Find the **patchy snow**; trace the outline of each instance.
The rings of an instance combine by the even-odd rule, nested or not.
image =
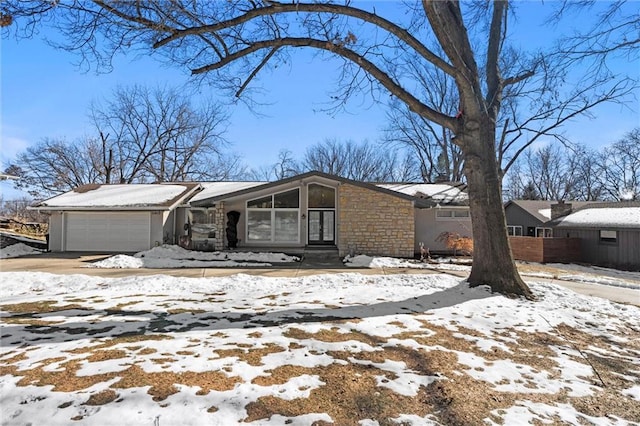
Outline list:
[[[390,190],[406,194],[411,196],[423,198],[430,198],[436,201],[444,204],[453,203],[465,203],[468,199],[468,194],[462,191],[459,187],[446,184],[426,184],[378,184],[377,186]]]
[[[23,243],[16,243],[18,244],[13,244],[4,248],[0,249],[0,259],[11,258],[35,254],[41,254],[43,251],[30,246]]]
[[[574,212],[559,220],[557,227],[572,227],[576,226],[581,227],[592,227],[631,228],[640,228],[640,207],[619,207],[615,208],[587,208]]]
[[[186,191],[187,187],[183,185],[171,184],[114,184],[112,185],[102,185],[94,189],[84,192],[79,192],[71,191],[54,197],[44,201],[39,205],[50,207],[113,207],[161,205],[174,199]]]
[[[472,266],[463,259],[445,258],[432,259],[426,262],[413,259],[360,255],[351,256],[347,255],[343,260],[344,264],[349,267],[358,268],[402,268],[425,269],[449,271],[470,271]]]
[[[0,392],[4,424],[153,425],[191,424],[306,425],[316,422],[372,425],[381,423],[376,410],[391,402],[392,418],[413,425],[445,425],[439,409],[418,415],[422,399],[402,406],[403,398],[424,398],[418,392],[437,393],[443,387],[490,392],[489,405],[498,400],[499,409],[488,408],[472,423],[503,424],[551,423],[613,425],[633,425],[634,414],[584,412],[585,397],[604,403],[616,400],[616,407],[637,405],[639,384],[637,341],[640,308],[580,295],[553,284],[531,283],[538,300],[534,302],[491,294],[487,287],[470,288],[463,280],[447,275],[364,275],[353,273],[287,278],[236,275],[214,278],[189,278],[160,275],[116,278],[24,272],[0,273],[0,319],[2,326]],[[334,419],[339,400],[325,399],[334,392],[344,392],[345,403],[363,403],[347,422]],[[591,363],[598,358],[608,361],[597,368],[610,381],[613,367],[619,384],[602,388]],[[463,406],[467,393],[451,394],[455,407]],[[566,340],[576,334],[590,343]],[[295,409],[304,401],[309,401],[308,411]],[[359,391],[357,402],[349,391]]]
[[[189,201],[193,202],[227,194],[265,184],[268,182],[203,182],[201,183],[203,190],[194,195]]]
[[[287,255],[282,253],[263,252],[259,253],[249,252],[205,252],[188,250],[176,245],[162,245],[145,251],[139,252],[132,256],[119,254],[100,261],[89,264],[88,267],[103,268],[149,268],[153,269],[170,268],[245,267],[253,266],[268,267],[275,263],[288,263],[301,261],[299,257]]]

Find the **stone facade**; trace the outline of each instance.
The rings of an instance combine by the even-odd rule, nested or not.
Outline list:
[[[340,257],[352,253],[359,254],[393,256],[398,257],[414,257],[415,224],[414,219],[414,207],[412,201],[353,185],[343,184],[338,187],[338,247]]]
[[[225,248],[226,226],[226,217],[224,209],[224,202],[218,202],[215,207],[215,215],[216,233],[215,250],[220,251]]]

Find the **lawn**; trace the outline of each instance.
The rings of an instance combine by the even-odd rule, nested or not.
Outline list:
[[[491,294],[487,288],[469,288],[463,280],[449,275],[365,275],[351,273],[294,278],[271,278],[241,275],[218,278],[194,279],[155,275],[113,279],[80,275],[66,276],[26,272],[0,274],[0,317],[2,324],[0,360],[0,397],[3,424],[174,425],[227,425],[240,423],[266,425],[401,425],[550,424],[636,424],[640,419],[640,308],[577,294],[550,283],[531,283],[538,300],[534,302]]]

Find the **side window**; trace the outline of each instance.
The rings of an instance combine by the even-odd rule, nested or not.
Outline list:
[[[616,243],[617,241],[617,231],[605,230],[600,230],[600,241],[606,243]]]

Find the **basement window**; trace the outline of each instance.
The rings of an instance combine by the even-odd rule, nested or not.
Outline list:
[[[616,243],[617,241],[617,231],[605,230],[600,230],[600,242],[607,243]]]

